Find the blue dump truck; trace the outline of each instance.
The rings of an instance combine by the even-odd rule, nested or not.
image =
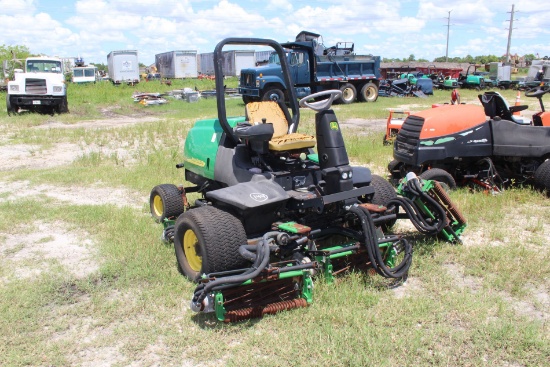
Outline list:
[[[320,35],[312,32],[303,31],[298,34],[295,41],[282,44],[286,51],[286,56],[291,68],[291,74],[297,96],[299,98],[321,91],[333,89],[338,89],[342,91],[342,96],[337,102],[347,104],[356,101],[373,102],[377,100],[380,76],[380,56],[358,55],[353,54],[354,44],[349,42],[340,42],[335,46],[327,48],[319,42]],[[245,103],[263,100],[288,100],[287,86],[284,82],[278,54],[272,53],[267,65],[241,70],[239,91]]]

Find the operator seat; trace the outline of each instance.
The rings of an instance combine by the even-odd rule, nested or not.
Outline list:
[[[484,107],[485,113],[488,117],[492,119],[496,117],[500,117],[502,119],[512,121],[518,124],[525,125],[529,125],[530,123],[522,118],[512,114],[516,112],[522,111],[528,108],[528,105],[514,106],[510,107],[504,98],[497,92],[486,92],[482,95],[478,95],[478,97]]]
[[[284,151],[308,148],[313,148],[316,143],[315,137],[311,135],[296,133],[289,133],[289,126],[290,116],[286,107],[282,108],[278,102],[272,101],[263,101],[259,102],[251,102],[246,105],[246,114],[247,120],[251,125],[249,129],[264,123],[272,124],[273,128],[273,135],[269,141],[268,148],[271,151]],[[241,134],[237,133],[238,137]]]

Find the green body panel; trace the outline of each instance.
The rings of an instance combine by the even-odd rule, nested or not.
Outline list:
[[[218,119],[198,120],[187,135],[184,150],[184,159],[185,169],[193,172],[208,179],[214,179],[214,170],[219,143],[223,133],[223,130]],[[227,118],[231,127],[235,127],[237,123],[246,121],[244,116],[238,117]]]
[[[483,78],[479,76],[475,75],[468,75],[466,79],[466,81],[468,84],[472,84],[479,85],[481,81]]]

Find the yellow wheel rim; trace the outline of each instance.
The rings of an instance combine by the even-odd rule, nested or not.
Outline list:
[[[183,242],[183,247],[186,258],[189,265],[193,271],[200,272],[202,265],[202,258],[197,252],[198,240],[195,234],[192,230],[187,230],[184,235]]]
[[[162,217],[164,210],[164,205],[162,199],[159,195],[156,195],[153,200],[153,210],[155,215],[160,218],[161,217]]]

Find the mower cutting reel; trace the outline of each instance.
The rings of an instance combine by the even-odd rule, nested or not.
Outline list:
[[[350,165],[340,126],[331,104],[341,97],[342,91],[332,90],[313,94],[300,100],[300,106],[315,110],[315,136],[298,133],[300,110],[293,88],[289,89],[289,106],[273,101],[252,102],[245,105],[245,116],[227,118],[223,90],[222,50],[225,45],[253,45],[270,46],[279,54],[283,75],[291,86],[289,69],[282,47],[273,40],[229,38],[219,43],[214,53],[218,118],[197,121],[186,137],[183,162],[176,167],[183,168],[188,186],[160,185],[151,190],[151,215],[165,226],[163,239],[173,241],[179,269],[187,278],[198,283],[191,300],[191,309],[197,312],[213,312],[219,320],[228,322],[243,320],[311,304],[313,297],[313,278],[322,276],[330,282],[337,276],[351,270],[372,270],[384,277],[399,282],[407,277],[412,261],[412,245],[405,237],[392,233],[390,229],[398,218],[407,218],[429,235],[439,235],[451,222],[443,208],[447,199],[422,193],[420,201],[399,196],[389,182],[364,167]],[[419,190],[411,187],[413,181],[404,184],[403,193],[415,193]],[[191,205],[187,193],[196,192],[200,197]]]

